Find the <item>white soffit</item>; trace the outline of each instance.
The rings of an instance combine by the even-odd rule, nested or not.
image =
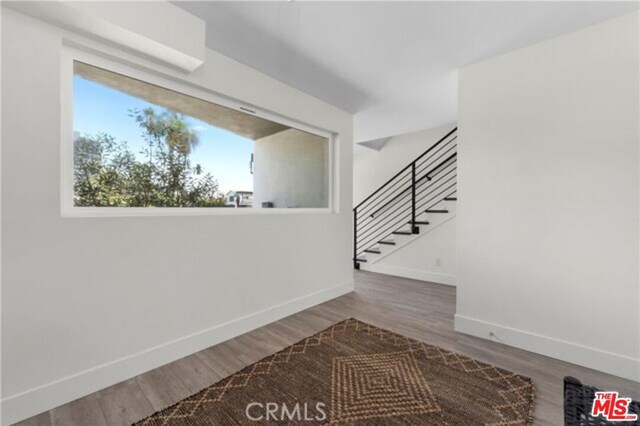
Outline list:
[[[376,151],[380,151],[383,147],[391,138],[392,137],[388,137],[384,138],[367,141],[361,142],[358,143],[361,145],[374,150]]]
[[[129,50],[135,51],[187,72],[193,71],[204,62],[206,48],[205,41],[205,22],[170,3],[162,1],[17,1],[3,2],[3,5],[33,17],[94,39],[107,42]]]

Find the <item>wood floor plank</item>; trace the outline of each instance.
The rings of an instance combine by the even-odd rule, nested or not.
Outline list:
[[[180,380],[181,384],[192,394],[198,392],[204,388],[218,381],[225,376],[218,374],[207,365],[201,358],[194,354],[171,363],[166,366],[177,380]]]
[[[107,424],[115,426],[128,426],[132,423],[151,414],[156,411],[140,387],[135,379],[131,379],[97,392],[98,399],[104,415]]]
[[[225,342],[199,352],[196,355],[208,368],[219,376],[224,377],[234,373],[244,368],[247,364],[238,357],[230,349],[226,341]]]
[[[104,426],[108,425],[105,418],[96,393],[94,393],[54,409],[50,411],[52,426],[90,425],[95,426]]]
[[[32,417],[20,423],[23,426],[52,426],[51,412],[48,411]]]
[[[173,373],[170,369],[166,367],[157,368],[134,378],[153,407],[155,411],[161,410],[192,394]]]
[[[562,378],[567,375],[575,376],[584,382],[605,389],[617,390],[634,399],[640,399],[640,384],[627,380],[487,340],[454,332],[456,293],[455,287],[355,270],[355,292],[313,307],[142,375],[22,422],[19,426],[86,426],[118,425],[144,418],[153,411],[164,408],[206,387],[260,359],[284,348],[337,322],[352,317],[395,332],[531,377],[537,389],[535,425],[562,425]]]

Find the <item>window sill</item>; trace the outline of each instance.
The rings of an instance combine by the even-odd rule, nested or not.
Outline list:
[[[72,207],[61,210],[61,216],[64,218],[86,218],[119,217],[173,217],[196,216],[237,216],[270,215],[309,214],[334,213],[333,209],[327,208],[260,208],[256,209],[248,208],[187,208],[179,207],[175,208],[165,207],[156,208],[152,207],[147,208],[125,207]]]

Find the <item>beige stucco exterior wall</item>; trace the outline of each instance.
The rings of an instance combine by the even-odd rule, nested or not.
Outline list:
[[[256,140],[254,146],[254,208],[260,208],[263,202],[272,202],[275,208],[319,208],[328,207],[329,182],[328,178],[329,154],[329,144],[327,139],[322,137],[294,129],[287,130]]]

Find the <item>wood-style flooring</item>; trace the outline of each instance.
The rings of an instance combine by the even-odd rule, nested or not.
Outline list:
[[[128,425],[172,404],[218,381],[222,378],[264,357],[282,349],[341,320],[353,317],[380,327],[531,377],[537,388],[535,425],[562,425],[562,380],[565,375],[575,376],[583,382],[605,389],[616,390],[629,397],[640,400],[640,384],[596,371],[490,341],[458,333],[453,330],[456,291],[454,287],[360,271],[355,271],[355,292],[314,307],[108,388],[21,422],[20,426],[75,426]]]

